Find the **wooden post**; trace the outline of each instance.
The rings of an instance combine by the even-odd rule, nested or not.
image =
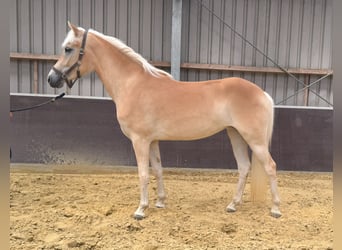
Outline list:
[[[36,95],[38,92],[38,62],[39,61],[35,60],[33,62],[33,91]]]
[[[308,106],[309,102],[309,88],[306,88],[304,91],[304,106]],[[310,75],[305,75],[304,78],[304,82],[305,86],[308,86],[310,82]]]

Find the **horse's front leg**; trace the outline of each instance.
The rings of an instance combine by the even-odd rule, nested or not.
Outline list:
[[[134,218],[139,220],[144,218],[145,216],[144,210],[148,207],[148,194],[149,172],[149,156],[150,142],[147,141],[143,139],[135,139],[137,140],[132,140],[133,146],[135,152],[138,168],[140,184],[140,203],[138,208],[135,212],[134,214]]]
[[[155,141],[151,143],[150,150],[150,160],[153,172],[156,178],[157,182],[157,192],[158,198],[156,203],[156,207],[159,208],[164,208],[165,206],[165,202],[164,204],[165,198],[165,193],[163,181],[162,172],[163,172],[161,162],[160,152],[159,147],[159,141]]]

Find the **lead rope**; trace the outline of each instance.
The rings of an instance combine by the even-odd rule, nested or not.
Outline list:
[[[62,98],[65,94],[64,91],[63,93],[45,102],[35,105],[28,107],[15,109],[11,109],[10,112],[17,112],[29,110],[37,108],[48,104]]]

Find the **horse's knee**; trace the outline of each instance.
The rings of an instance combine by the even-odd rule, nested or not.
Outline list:
[[[268,150],[264,147],[254,148],[253,154],[255,154],[256,158],[264,167],[265,171],[267,175],[272,177],[273,175],[275,178],[276,174],[276,164],[272,158]]]

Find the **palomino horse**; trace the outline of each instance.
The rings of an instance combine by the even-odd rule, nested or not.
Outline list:
[[[134,218],[141,219],[145,217],[144,211],[148,205],[149,162],[157,180],[157,192],[158,196],[156,207],[164,208],[165,193],[162,176],[162,170],[159,146],[159,140],[192,140],[207,137],[225,129],[231,141],[234,155],[238,164],[239,177],[236,193],[232,201],[226,208],[228,212],[236,212],[236,206],[241,203],[247,175],[251,165],[248,154],[248,145],[252,151],[252,175],[251,182],[252,196],[255,189],[265,193],[266,183],[264,176],[269,176],[273,203],[270,214],[275,217],[280,217],[279,205],[280,201],[277,190],[276,165],[269,152],[269,144],[271,139],[273,127],[273,102],[271,97],[254,84],[246,80],[237,77],[223,79],[197,82],[182,82],[174,80],[169,74],[152,66],[141,56],[116,38],[104,35],[91,29],[87,31],[68,23],[70,30],[62,45],[62,55],[49,73],[48,80],[51,87],[58,88],[62,87],[65,80],[70,89],[76,79],[95,70],[116,105],[117,117],[123,133],[131,140],[135,153],[138,167],[141,197],[139,206],[134,214]],[[254,186],[256,180],[259,184]],[[260,184],[263,188],[257,188]]]

